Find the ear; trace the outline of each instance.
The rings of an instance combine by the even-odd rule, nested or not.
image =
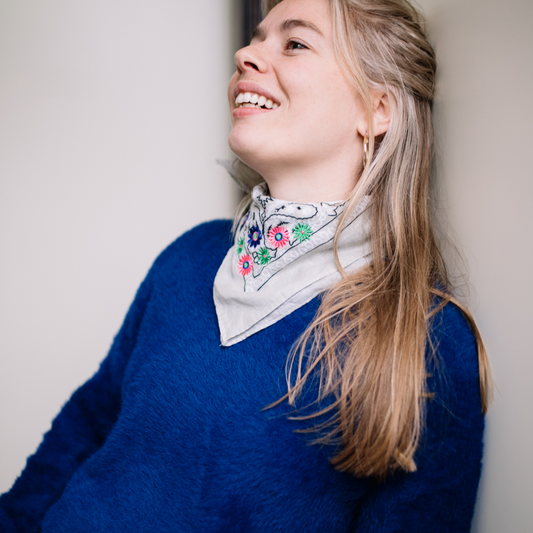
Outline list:
[[[383,92],[373,94],[373,101],[374,135],[377,136],[384,134],[389,128],[391,116],[390,113],[390,104],[388,95]]]
[[[387,131],[390,124],[390,105],[388,96],[385,92],[379,91],[374,91],[372,95],[374,136],[376,137],[383,134]],[[365,119],[359,124],[358,131],[362,137],[368,136],[368,119]]]

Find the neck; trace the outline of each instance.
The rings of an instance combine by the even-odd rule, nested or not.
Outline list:
[[[339,163],[329,164],[325,167],[316,165],[303,168],[268,168],[260,172],[268,185],[270,196],[278,199],[295,202],[306,203],[331,202],[342,201],[348,198],[355,186],[359,177],[361,169],[354,165],[347,165]],[[350,169],[357,168],[355,172]]]

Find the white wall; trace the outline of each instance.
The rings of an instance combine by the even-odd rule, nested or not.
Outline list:
[[[122,321],[137,288],[158,253],[185,230],[202,221],[218,217],[231,217],[237,192],[225,173],[213,160],[228,155],[226,139],[230,124],[226,101],[226,86],[233,69],[232,57],[235,46],[233,0],[176,1],[161,0],[0,0],[0,494],[10,487],[68,395],[97,369]]]
[[[448,208],[450,225],[463,249],[469,265],[475,315],[489,351],[497,386],[494,405],[487,419],[484,467],[473,530],[477,533],[530,533],[533,529],[533,387],[532,308],[533,238],[533,166],[531,162],[533,135],[533,1],[526,0],[419,0],[429,16],[432,38],[440,64],[436,109],[443,202]]]

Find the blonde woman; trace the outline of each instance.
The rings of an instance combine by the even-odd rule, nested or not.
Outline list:
[[[481,466],[483,415],[489,403],[490,371],[483,346],[471,315],[453,299],[430,219],[429,180],[432,162],[431,110],[436,63],[418,14],[406,0],[270,0],[249,45],[236,53],[236,71],[228,87],[233,126],[228,143],[239,159],[236,171],[248,194],[235,223],[217,221],[199,226],[181,237],[160,255],[141,287],[110,352],[96,375],[72,395],[11,491],[0,499],[0,524],[3,532],[166,531],[197,532],[469,532]]]

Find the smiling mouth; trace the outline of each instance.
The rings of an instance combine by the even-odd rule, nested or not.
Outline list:
[[[237,109],[243,107],[247,108],[270,109],[276,109],[278,106],[278,104],[270,99],[268,99],[264,96],[256,93],[244,92],[246,93],[239,93],[235,101],[235,105]]]

